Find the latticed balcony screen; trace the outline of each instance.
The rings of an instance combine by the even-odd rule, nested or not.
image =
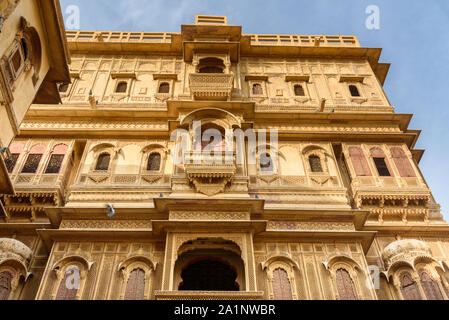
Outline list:
[[[73,277],[72,273],[67,271],[64,277],[61,281],[58,290],[56,297],[56,300],[75,300],[78,290],[78,288],[76,288],[76,283],[71,282],[71,279],[68,277]]]
[[[340,300],[357,300],[357,297],[353,281],[347,271],[343,269],[339,269],[336,273],[336,279],[337,289],[339,294]]]
[[[401,284],[401,290],[403,297],[404,300],[422,300],[417,283],[413,280],[410,274],[406,273],[401,276],[400,282]]]
[[[320,157],[316,156],[310,156],[309,159],[310,167],[312,172],[323,172],[323,170]]]
[[[100,171],[107,171],[109,168],[110,159],[110,155],[106,153],[99,155],[97,162],[95,169],[95,170]]]
[[[444,300],[444,299],[437,282],[432,279],[430,275],[426,272],[425,271],[420,273],[420,278],[422,287],[426,296],[428,300]]]
[[[58,155],[56,154],[51,156],[47,167],[45,173],[48,174],[55,174],[59,173],[64,157],[64,155]]]
[[[19,157],[19,154],[12,154],[11,156],[5,159],[5,163],[8,171],[10,173],[12,173],[16,165],[17,161]]]
[[[12,277],[13,277],[11,273],[5,271],[0,273],[0,300],[8,300],[11,290],[11,285]]]
[[[147,165],[147,170],[150,171],[158,171],[160,170],[161,160],[161,155],[158,153],[154,153],[149,156],[149,157]]]
[[[42,154],[30,154],[28,157],[22,170],[22,173],[36,173],[40,163],[42,156]]]
[[[127,283],[125,295],[125,300],[143,300],[144,298],[145,280],[145,272],[141,269],[136,269],[131,272]]]
[[[290,283],[287,272],[284,270],[279,268],[273,271],[273,280],[272,282],[274,298],[276,300],[293,300],[292,293],[291,283]]]
[[[303,87],[300,85],[295,85],[294,88],[294,92],[296,96],[305,96],[305,93]]]

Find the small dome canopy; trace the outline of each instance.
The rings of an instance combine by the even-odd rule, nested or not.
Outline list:
[[[21,242],[17,240],[9,238],[0,238],[0,261],[7,259],[16,259],[21,262],[25,265],[27,265],[31,258],[32,254],[32,250],[27,246]]]
[[[382,253],[382,257],[387,267],[388,268],[392,266],[395,262],[400,261],[405,261],[413,263],[414,260],[418,257],[424,257],[422,256],[433,257],[429,246],[424,242],[419,240],[413,239],[406,239],[404,240],[399,240],[391,243],[384,249]]]

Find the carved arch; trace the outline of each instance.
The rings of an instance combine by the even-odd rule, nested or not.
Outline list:
[[[299,272],[299,266],[297,262],[292,259],[289,255],[285,254],[281,254],[277,253],[279,254],[272,255],[266,260],[261,263],[262,270],[266,272],[268,284],[269,292],[269,296],[272,300],[276,298],[276,295],[273,280],[280,280],[275,278],[275,274],[278,269],[283,270],[287,275],[288,280],[291,292],[291,297],[294,301],[298,299],[298,295],[296,282],[295,271]]]
[[[220,120],[224,121],[222,126],[226,129],[239,128],[241,127],[241,122],[236,116],[229,112],[225,110],[217,108],[202,108],[204,109],[199,109],[191,112],[182,118],[180,122],[180,126],[189,125],[194,121],[199,120],[207,119],[207,118]]]
[[[62,258],[53,264],[52,270],[55,272],[57,280],[57,285],[53,289],[51,296],[52,301],[56,299],[58,294],[64,284],[63,282],[67,280],[67,276],[69,275],[69,271],[73,270],[74,267],[78,269],[80,280],[79,278],[78,288],[76,288],[76,293],[74,297],[75,300],[80,300],[86,282],[87,274],[94,262],[90,262],[81,256],[73,255]]]
[[[150,287],[151,277],[154,271],[156,270],[157,264],[147,257],[138,255],[127,258],[118,265],[118,271],[122,273],[123,280],[120,291],[120,300],[124,300],[127,295],[127,289],[129,284],[130,278],[135,270],[142,270],[144,273],[142,293],[142,299],[147,300],[150,298]]]
[[[354,294],[354,298],[358,300],[362,298],[362,294],[363,290],[360,286],[360,280],[364,280],[368,278],[368,276],[361,267],[357,261],[348,256],[344,255],[335,255],[324,261],[323,260],[323,265],[329,272],[331,276],[335,297],[336,300],[340,300],[341,298],[339,290],[339,285],[338,281],[342,281],[339,278],[341,271],[338,270],[343,270],[349,275]]]

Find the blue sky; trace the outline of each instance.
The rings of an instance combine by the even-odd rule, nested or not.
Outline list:
[[[446,162],[449,155],[449,103],[447,99],[449,91],[448,81],[449,71],[449,0],[367,0],[273,0],[269,1],[241,0],[127,0],[60,0],[63,13],[69,5],[78,5],[80,9],[80,28],[86,30],[117,30],[128,31],[179,32],[181,24],[193,23],[196,14],[228,15],[228,24],[243,25],[243,33],[296,34],[329,34],[356,35],[363,46],[384,48],[381,61],[393,63],[384,87],[392,104],[398,113],[413,113],[414,117],[409,129],[422,129],[422,133],[416,148],[426,149],[420,167],[437,200],[442,206],[442,212],[449,221],[449,193],[445,183],[449,181],[449,171],[446,167]],[[380,30],[368,30],[365,26],[366,15],[365,10],[368,5],[377,5],[380,9]]]

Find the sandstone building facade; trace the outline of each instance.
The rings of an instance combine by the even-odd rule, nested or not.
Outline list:
[[[0,216],[0,299],[211,299],[449,299],[449,229],[418,165],[424,151],[414,148],[420,132],[408,128],[412,115],[395,113],[382,87],[390,65],[379,62],[381,49],[361,47],[355,36],[254,35],[242,33],[242,27],[228,24],[226,17],[197,16],[195,24],[182,25],[179,33],[67,31],[71,83],[60,83],[61,104],[33,103],[20,128],[20,134],[9,146],[11,155],[5,162],[16,193],[2,196],[4,210]],[[229,139],[228,132],[267,129],[266,144],[253,147],[248,140]],[[201,133],[213,128],[223,136],[225,143],[197,139],[195,123],[201,122]],[[218,158],[232,160],[209,163],[201,152],[211,146]],[[173,152],[182,140],[190,149]],[[256,162],[247,161],[252,154]]]
[[[58,82],[70,82],[70,75],[68,65],[70,61],[61,12],[58,0],[1,0],[0,5],[0,157],[0,193],[14,194],[13,184],[10,180],[4,160],[11,155],[4,149],[9,146],[12,140],[20,131],[20,125],[33,101],[40,103],[60,103],[60,98],[57,88]]]

